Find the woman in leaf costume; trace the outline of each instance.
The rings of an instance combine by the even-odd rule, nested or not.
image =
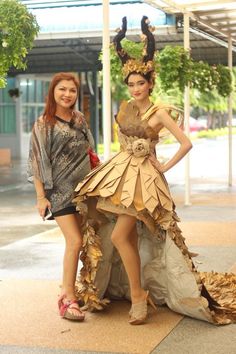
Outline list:
[[[215,323],[228,323],[235,318],[235,300],[226,302],[221,306],[221,292],[216,290],[225,281],[231,284],[231,300],[236,298],[235,275],[199,274],[196,269],[177,223],[178,219],[173,201],[164,174],[184,157],[193,145],[178,126],[179,112],[171,106],[152,104],[149,96],[154,84],[154,64],[155,40],[149,28],[147,18],[144,16],[141,22],[142,31],[146,44],[142,60],[131,58],[122,48],[121,41],[125,36],[127,24],[124,17],[122,28],[114,39],[116,50],[122,62],[124,78],[132,98],[129,102],[122,103],[116,119],[119,127],[120,152],[102,165],[95,169],[77,186],[75,201],[79,210],[87,219],[84,229],[83,250],[82,254],[83,266],[77,286],[77,295],[87,308],[102,308],[107,302],[103,295],[115,298],[129,298],[132,304],[129,314],[129,323],[133,325],[145,323],[147,316],[147,304],[166,304],[174,311],[199,319]],[[155,154],[155,147],[164,129],[172,133],[180,144],[179,149],[169,161],[163,164],[158,161]]]

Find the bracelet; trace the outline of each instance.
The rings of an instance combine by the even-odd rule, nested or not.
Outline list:
[[[47,199],[46,198],[45,196],[40,196],[36,198],[38,199],[37,200]]]

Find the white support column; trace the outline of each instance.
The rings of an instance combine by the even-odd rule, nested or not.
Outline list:
[[[110,157],[111,151],[110,146],[111,148],[111,101],[110,78],[110,47],[109,24],[109,0],[103,0],[103,45],[102,49],[103,53],[103,97],[102,101],[103,109],[103,131],[104,153],[104,160],[106,160]]]
[[[232,117],[233,113],[232,102],[232,93],[231,93],[228,99],[228,126],[229,130],[228,135],[228,152],[229,150],[228,157],[228,185],[231,186],[232,186]],[[232,39],[230,35],[228,38],[228,66],[231,71],[232,71]]]
[[[22,100],[21,95],[20,95],[16,102],[16,137],[18,148],[18,158],[22,158],[25,157],[25,153],[23,150],[23,133],[22,129],[23,125],[22,118]],[[21,76],[17,76],[16,79],[16,87],[18,87],[20,91]]]
[[[184,115],[185,129],[185,133],[189,138],[190,134],[189,120],[190,116],[190,90],[189,86],[185,86],[184,97]],[[191,205],[190,198],[190,154],[186,154],[188,155],[185,158],[185,205]],[[184,13],[184,48],[188,50],[190,49],[190,45],[189,26],[189,15],[188,13]]]

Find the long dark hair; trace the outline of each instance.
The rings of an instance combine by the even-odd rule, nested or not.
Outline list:
[[[48,94],[46,98],[46,104],[44,109],[43,116],[47,123],[51,124],[49,125],[54,125],[55,123],[56,103],[54,96],[54,92],[55,88],[60,81],[65,80],[69,81],[73,81],[76,87],[77,91],[77,96],[78,98],[79,90],[79,81],[76,76],[71,73],[61,72],[56,74],[55,74],[52,79],[49,87]],[[73,110],[75,106],[76,102],[70,107]]]

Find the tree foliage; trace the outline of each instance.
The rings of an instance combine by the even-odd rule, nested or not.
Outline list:
[[[217,69],[219,76],[219,83],[217,87],[218,89],[219,94],[224,97],[225,97],[229,96],[232,91],[232,77],[230,72],[228,68],[220,64],[221,65],[218,65],[216,69]],[[230,82],[230,86],[229,84]]]
[[[220,77],[220,73],[219,75],[217,68],[214,66],[210,66],[208,63],[201,61],[197,62],[193,62],[191,76],[191,87],[198,90],[202,93],[208,92],[212,90],[217,88],[219,83]]]
[[[216,89],[221,96],[226,97],[233,91],[232,76],[229,68],[222,65],[215,65],[211,66],[207,63],[202,61],[196,61],[192,60],[187,50],[186,50],[181,46],[166,46],[159,54],[158,58],[160,65],[160,69],[159,73],[162,87],[167,90],[177,86],[183,92],[185,85],[189,84],[191,88],[196,88],[202,93],[211,91]]]
[[[191,61],[188,52],[184,48],[180,46],[175,46],[177,47],[167,45],[160,53],[158,56],[159,68],[158,73],[161,81],[161,85],[164,90],[174,89],[177,85],[182,92],[185,86],[187,85],[191,78]]]
[[[0,5],[0,88],[6,86],[6,77],[9,70],[12,66],[18,69],[26,69],[27,64],[26,61],[26,56],[33,45],[34,40],[39,31],[39,27],[36,21],[35,16],[30,13],[25,5],[21,4],[18,0],[1,0]]]

